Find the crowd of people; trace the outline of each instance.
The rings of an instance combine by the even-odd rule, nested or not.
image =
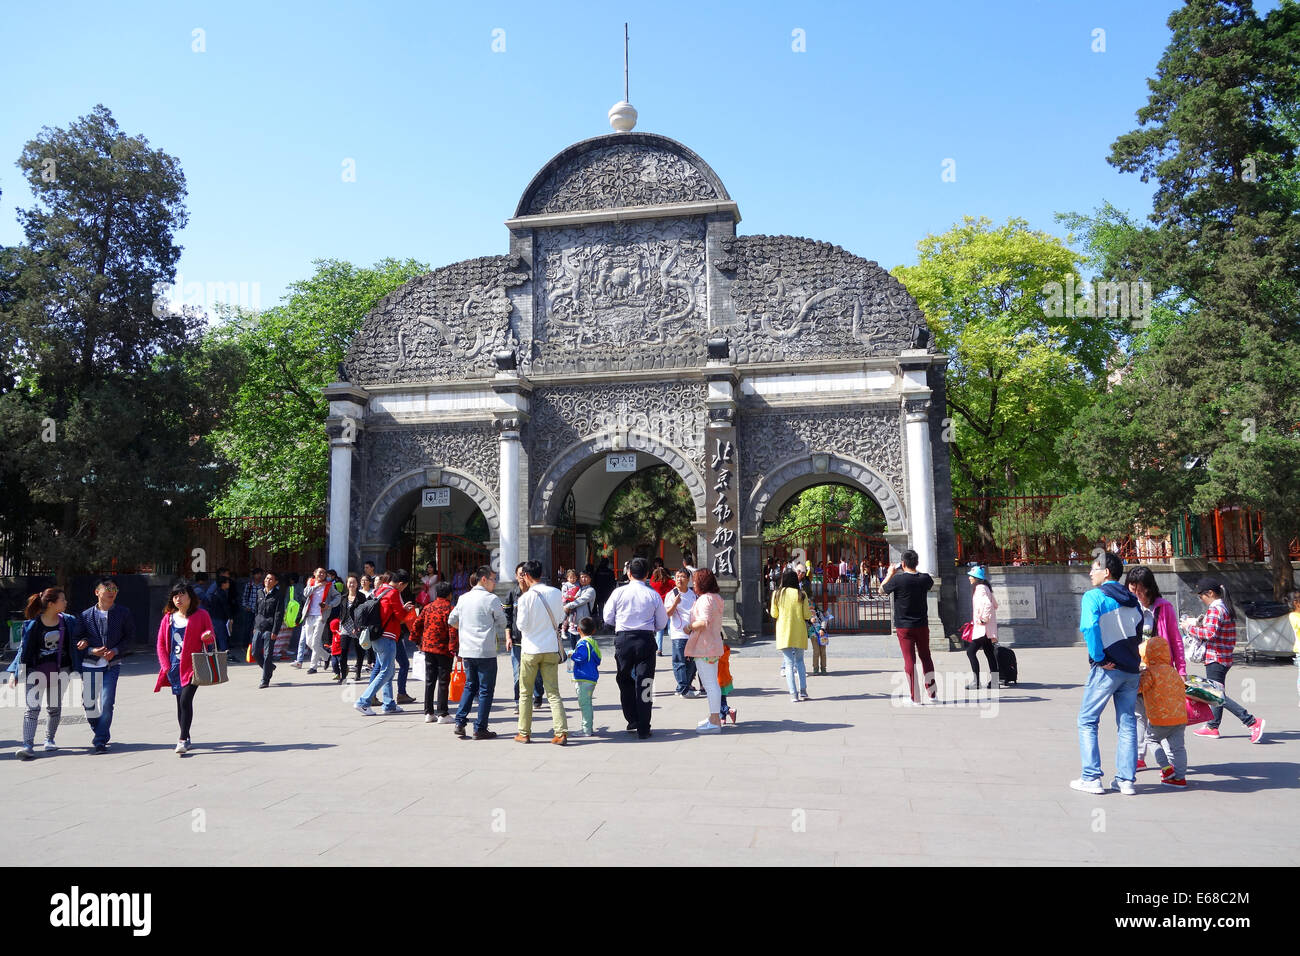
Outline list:
[[[592,700],[604,658],[596,636],[602,624],[613,633],[615,680],[627,732],[645,740],[652,735],[654,677],[668,640],[677,696],[707,698],[707,712],[694,729],[701,734],[718,733],[738,716],[726,699],[732,688],[728,648],[722,637],[723,602],[713,572],[686,566],[673,571],[639,556],[623,566],[624,580],[603,591],[612,568],[561,569],[557,587],[545,581],[540,561],[520,562],[504,601],[497,596],[498,576],[490,567],[461,568],[445,580],[431,564],[415,582],[405,570],[376,573],[373,563],[341,580],[334,571],[318,567],[298,589],[296,575],[257,570],[237,597],[227,568],[171,587],[154,643],[159,668],[154,690],[170,689],[177,703],[177,754],[189,752],[196,694],[195,665],[222,655],[258,665],[259,688],[271,687],[277,659],[312,675],[329,670],[334,683],[364,685],[353,706],[363,715],[393,714],[416,702],[405,686],[414,653],[423,655],[425,721],[452,724],[457,737],[492,740],[489,720],[496,700],[498,639],[511,657],[516,742],[532,742],[535,707],[549,705],[552,744],[597,733]],[[1118,735],[1114,789],[1132,795],[1137,773],[1152,754],[1164,785],[1186,787],[1185,729],[1191,721],[1205,723],[1194,735],[1217,739],[1224,708],[1247,728],[1252,744],[1262,740],[1265,722],[1225,694],[1237,638],[1235,614],[1224,583],[1207,576],[1195,586],[1205,614],[1179,620],[1148,567],[1129,568],[1107,551],[1089,569],[1093,587],[1082,597],[1080,626],[1091,662],[1078,717],[1081,774],[1070,786],[1089,793],[1103,793],[1097,726],[1108,701],[1115,701]],[[107,576],[96,583],[94,603],[74,616],[62,588],[49,588],[28,599],[20,647],[9,669],[11,688],[25,682],[22,759],[33,759],[42,697],[47,711],[45,752],[55,752],[63,694],[74,674],[80,674],[94,753],[109,751],[121,659],[136,637],[136,624],[129,609],[117,604],[118,585]],[[939,702],[929,642],[928,596],[935,583],[910,549],[880,576],[879,592],[892,598],[895,632],[903,658],[910,706]],[[805,652],[813,646],[813,674],[826,674],[825,637],[803,566],[783,566],[768,606],[791,704],[809,701]],[[963,633],[976,691],[996,686],[999,678],[997,604],[984,567],[970,567],[971,619]],[[1188,661],[1203,664],[1212,702],[1199,720],[1185,694]],[[570,728],[559,676],[566,659],[581,726]],[[1291,617],[1300,653],[1300,592],[1291,593]],[[981,680],[980,654],[988,662],[988,681]]]

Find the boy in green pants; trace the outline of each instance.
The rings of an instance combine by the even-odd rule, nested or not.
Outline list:
[[[596,622],[590,617],[583,617],[578,624],[580,638],[571,656],[575,685],[582,718],[582,735],[591,736],[594,732],[594,721],[592,698],[595,686],[599,676],[598,670],[601,657],[601,653],[594,637]]]

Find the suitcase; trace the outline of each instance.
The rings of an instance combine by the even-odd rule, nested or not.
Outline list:
[[[1010,648],[998,643],[996,647],[996,656],[1000,680],[1003,685],[1015,685],[1018,680],[1018,673],[1017,662],[1015,652]]]

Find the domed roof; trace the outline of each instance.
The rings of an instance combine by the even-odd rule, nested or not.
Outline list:
[[[651,133],[625,132],[603,135],[576,143],[557,154],[537,173],[523,193],[515,213],[515,217],[670,204],[706,202],[730,202],[730,197],[718,176],[696,153],[674,139]]]

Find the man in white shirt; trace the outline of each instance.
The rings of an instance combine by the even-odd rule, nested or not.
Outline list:
[[[692,688],[696,670],[694,662],[685,657],[685,648],[690,636],[688,630],[692,608],[697,596],[690,586],[690,575],[683,569],[675,573],[675,588],[664,597],[665,610],[668,617],[668,630],[672,645],[672,665],[677,684],[675,693],[680,697],[691,697],[700,696]]]
[[[655,632],[668,626],[668,619],[663,600],[644,582],[650,566],[644,558],[636,557],[628,565],[629,582],[614,591],[606,603],[604,615],[606,621],[615,631],[616,678],[628,731],[636,733],[641,740],[651,737],[651,718],[656,657]]]
[[[559,644],[559,628],[564,618],[563,600],[558,589],[542,583],[543,571],[540,561],[529,560],[523,566],[524,591],[515,604],[515,627],[520,636],[522,647],[520,667],[520,687],[527,688],[532,685],[536,674],[540,671],[545,694],[550,704],[553,721],[553,744],[566,745],[568,735],[567,721],[558,686]],[[519,700],[520,712],[516,742],[529,743],[531,738],[533,700],[525,692]]]
[[[325,650],[323,636],[326,624],[326,619],[323,613],[323,606],[326,596],[326,588],[330,586],[326,580],[326,572],[324,568],[317,568],[308,584],[304,597],[305,612],[303,622],[303,637],[311,649],[312,657],[308,674],[316,674],[319,668],[328,667],[329,657]]]
[[[497,636],[505,632],[506,620],[502,604],[493,591],[497,581],[495,572],[487,565],[477,569],[477,584],[458,599],[448,617],[448,624],[458,629],[459,644],[458,655],[465,668],[466,682],[454,721],[454,733],[462,739],[467,737],[465,729],[470,709],[476,696],[479,703],[473,738],[477,740],[490,740],[498,735],[487,729],[489,716],[494,697],[497,671]]]

